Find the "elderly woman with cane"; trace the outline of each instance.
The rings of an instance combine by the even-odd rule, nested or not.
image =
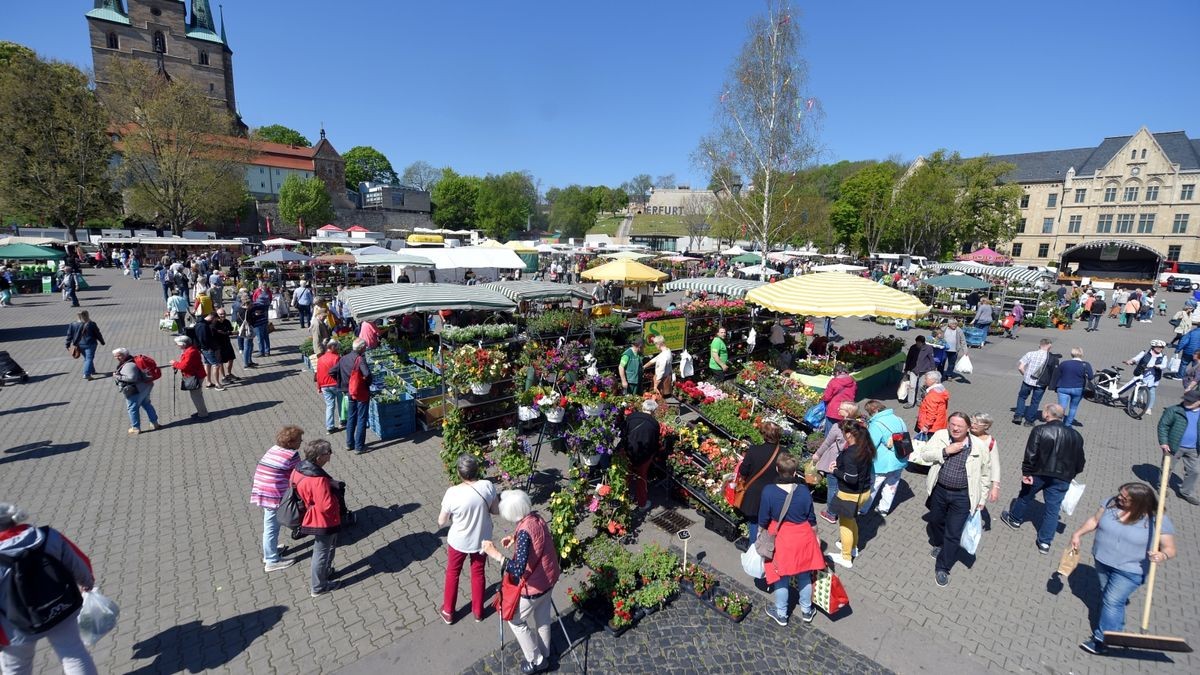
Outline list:
[[[504,548],[513,550],[512,558],[505,558],[488,539],[483,542],[482,552],[502,564],[502,573],[507,576],[502,585],[507,593],[511,585],[519,597],[518,604],[509,622],[523,653],[522,673],[529,674],[548,670],[551,641],[552,605],[551,593],[561,574],[557,551],[548,525],[539,513],[533,510],[529,495],[521,490],[506,490],[500,494],[499,513],[504,519],[517,525],[514,535],[503,538],[500,543]]]

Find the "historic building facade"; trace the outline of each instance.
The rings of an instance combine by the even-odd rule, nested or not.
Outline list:
[[[1043,265],[1057,261],[1064,250],[1089,240],[1112,239],[1129,240],[1157,250],[1165,260],[1200,261],[1200,198],[1196,195],[1200,182],[1200,139],[1189,139],[1184,131],[1152,133],[1143,127],[1135,135],[1106,138],[1096,147],[996,156],[992,158],[1017,166],[1004,180],[1018,183],[1026,190],[1020,204],[1021,219],[1017,232],[1007,251],[1018,264]]]
[[[192,0],[190,20],[184,0],[129,0],[127,11],[124,0],[95,0],[93,9],[86,13],[98,92],[103,96],[105,85],[110,79],[111,64],[118,59],[132,59],[142,62],[172,78],[182,78],[193,83],[215,104],[226,108],[241,125],[236,103],[233,70],[233,54],[227,40],[223,16],[218,30],[209,0]]]

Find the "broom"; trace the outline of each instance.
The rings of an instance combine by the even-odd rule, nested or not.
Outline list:
[[[1183,638],[1147,634],[1156,573],[1156,562],[1150,562],[1146,596],[1143,612],[1140,633],[1104,631],[1104,645],[1158,651],[1181,652],[1192,652],[1192,649]],[[1165,453],[1161,473],[1159,496],[1155,526],[1150,551],[1157,551],[1159,547],[1165,501],[1170,473],[1171,456]]]

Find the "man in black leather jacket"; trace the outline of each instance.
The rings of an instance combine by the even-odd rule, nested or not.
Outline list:
[[[1022,464],[1022,487],[1010,510],[1002,513],[1001,520],[1012,529],[1019,529],[1029,504],[1037,492],[1042,491],[1045,504],[1044,513],[1039,527],[1036,545],[1040,553],[1047,554],[1057,530],[1059,510],[1073,478],[1083,471],[1085,463],[1083,438],[1079,432],[1063,424],[1064,410],[1059,404],[1047,404],[1041,413],[1045,423],[1033,428],[1029,435]]]

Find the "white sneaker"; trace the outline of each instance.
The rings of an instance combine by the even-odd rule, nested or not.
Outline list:
[[[275,571],[285,569],[295,564],[298,561],[295,558],[291,559],[282,560],[272,563],[266,563],[264,566],[264,571],[269,573]]]
[[[836,555],[832,557],[833,562],[838,565],[849,569],[853,567],[852,561],[846,559],[841,555]]]
[[[852,551],[852,558],[857,558],[859,554],[859,550],[857,546]],[[839,551],[843,551],[843,546],[840,540],[834,543]]]

